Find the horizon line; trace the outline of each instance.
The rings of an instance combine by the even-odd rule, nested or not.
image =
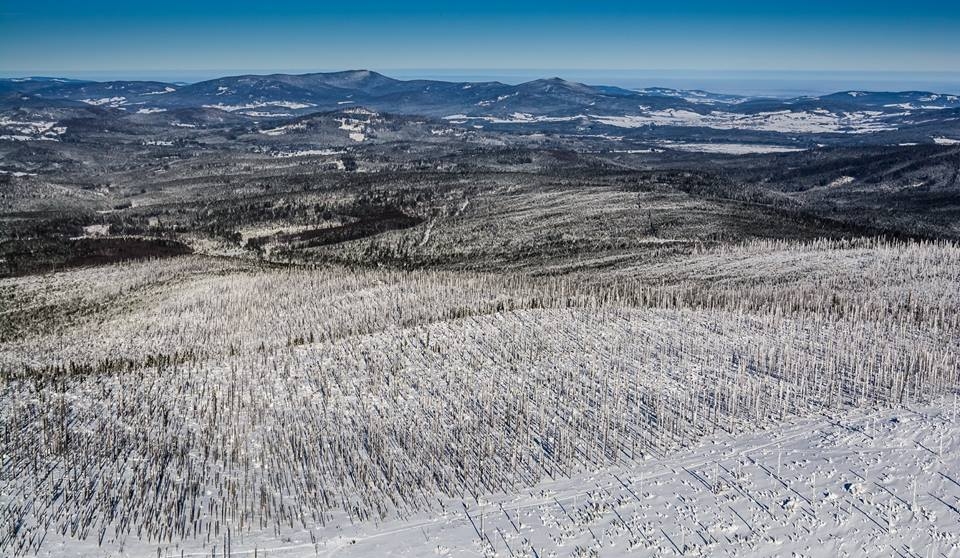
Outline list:
[[[110,73],[197,72],[256,72],[279,73],[301,72],[306,73],[327,73],[351,71],[371,71],[381,73],[396,71],[404,72],[415,71],[451,71],[462,72],[485,71],[509,72],[549,71],[605,72],[671,72],[718,73],[777,73],[800,74],[810,73],[829,74],[899,74],[921,75],[944,74],[960,76],[960,69],[933,69],[919,70],[897,69],[817,69],[805,68],[801,69],[753,68],[626,68],[604,67],[421,67],[416,66],[379,68],[359,66],[334,68],[324,67],[298,67],[246,68],[242,67],[204,68],[149,68],[69,69],[0,69],[0,74],[31,74],[36,77],[45,74],[70,73]]]
[[[950,95],[960,94],[960,71],[920,70],[787,70],[681,69],[549,68],[406,68],[374,69],[364,68],[334,69],[251,69],[222,69],[138,70],[0,70],[0,79],[10,80],[31,78],[64,79],[101,83],[116,81],[150,81],[180,85],[189,85],[218,79],[243,76],[302,75],[359,71],[371,71],[399,81],[425,80],[458,83],[494,82],[513,85],[561,76],[564,80],[594,86],[612,86],[635,90],[657,88],[680,90],[699,90],[750,97],[790,98],[850,91],[895,92],[926,92]]]

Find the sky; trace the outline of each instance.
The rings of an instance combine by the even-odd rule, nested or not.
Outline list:
[[[0,5],[0,75],[81,75],[200,78],[239,71],[310,71],[367,68],[390,74],[444,73],[543,72],[562,69],[589,71],[788,72],[942,74],[960,73],[960,2],[921,0],[802,0],[786,2],[736,0],[576,1],[523,2],[519,0],[399,1],[168,0],[144,2],[133,0],[1,0]]]

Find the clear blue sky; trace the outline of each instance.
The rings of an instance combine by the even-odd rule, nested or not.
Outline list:
[[[386,71],[409,68],[458,69],[495,68],[502,69],[533,68],[772,70],[960,71],[960,3],[943,0],[793,0],[789,2],[733,0],[567,1],[532,2],[492,0],[445,2],[425,0],[372,1],[194,0],[115,1],[111,0],[0,0],[0,71],[8,73],[131,72],[219,70],[307,70],[365,68]]]

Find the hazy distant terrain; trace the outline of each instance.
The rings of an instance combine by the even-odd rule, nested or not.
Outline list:
[[[326,74],[238,76],[191,83],[14,78],[0,81],[0,554],[13,556],[362,555],[450,556],[783,555],[952,555],[959,550],[960,466],[952,457],[960,446],[960,97],[932,92],[847,91],[811,97],[765,98],[663,88],[629,89],[546,78],[520,84],[399,80],[364,70]]]

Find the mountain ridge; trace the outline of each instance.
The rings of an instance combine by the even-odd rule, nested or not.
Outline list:
[[[723,94],[702,90],[688,90],[657,87],[633,89],[604,85],[591,85],[556,77],[537,79],[514,85],[494,81],[472,82],[393,78],[374,71],[361,69],[334,72],[251,74],[221,77],[183,85],[170,82],[134,80],[97,81],[51,77],[0,78],[0,93],[8,97],[18,94],[38,99],[75,101],[118,108],[224,107],[235,111],[275,106],[298,112],[332,109],[345,104],[362,104],[371,108],[399,113],[439,116],[462,113],[471,116],[510,114],[517,111],[546,115],[575,108],[613,111],[620,115],[641,107],[685,109],[702,113],[706,107],[722,105],[726,108],[741,106],[736,112],[746,112],[753,104],[764,107],[785,107],[814,104],[828,105],[826,109],[854,110],[867,108],[928,110],[960,107],[960,96],[924,91],[883,92],[848,90],[814,97],[808,96],[785,98]]]
[[[960,142],[960,96],[922,91],[886,92],[847,90],[820,96],[803,96],[784,99],[657,87],[634,89],[580,83],[557,77],[537,79],[514,85],[494,81],[476,82],[396,79],[367,69],[336,72],[253,74],[226,76],[185,85],[158,81],[89,81],[54,78],[0,78],[0,140],[21,141],[72,139],[97,128],[89,116],[94,108],[98,119],[126,121],[133,128],[142,124],[173,127],[216,125],[235,126],[239,129],[279,129],[294,118],[360,106],[377,113],[428,118],[441,124],[435,131],[444,134],[449,127],[528,134],[537,133],[575,137],[626,138],[661,141],[772,143],[780,147],[807,148],[823,145],[845,145]],[[122,121],[110,125],[123,128]]]

